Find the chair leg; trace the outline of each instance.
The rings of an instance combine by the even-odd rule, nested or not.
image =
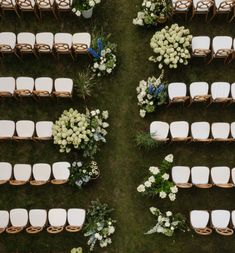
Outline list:
[[[232,22],[232,20],[234,19],[235,16],[235,9],[234,9],[234,12],[231,18],[230,17],[229,23]],[[234,7],[235,8],[235,7]]]
[[[14,10],[18,18],[21,20],[21,16],[19,14],[18,10],[15,8]]]

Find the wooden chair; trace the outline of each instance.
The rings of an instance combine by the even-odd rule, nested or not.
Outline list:
[[[33,139],[36,141],[38,141],[51,140],[52,138],[52,130],[53,122],[51,121],[40,121],[36,123],[36,135]]]
[[[215,122],[217,123],[212,123],[211,128],[212,135],[213,139],[212,139],[213,141],[222,142],[231,142],[231,139],[229,138],[230,132],[230,125],[229,123],[219,122]]]
[[[206,19],[207,22],[209,11],[210,13],[210,10],[213,6],[214,5],[214,1],[210,0],[193,0],[193,2],[192,15],[191,20],[196,14],[205,15]]]
[[[215,16],[217,14],[227,14],[229,17],[229,14],[233,11],[234,5],[234,0],[217,0],[214,5],[213,12],[213,16],[212,14],[211,21]],[[230,20],[231,22],[231,19]]]
[[[35,48],[37,53],[42,54],[53,54],[54,56],[53,51],[54,35],[51,33],[47,32],[43,32],[41,33],[37,33],[36,36],[36,41]]]
[[[34,95],[38,98],[47,97],[51,97],[52,95],[53,86],[53,82],[52,78],[46,77],[40,77],[35,79],[35,90],[33,90],[33,95]]]
[[[13,179],[12,179],[9,181],[11,185],[18,186],[24,185],[29,182],[32,173],[32,169],[30,164],[15,164],[13,170]]]
[[[37,56],[34,48],[35,42],[35,35],[32,33],[26,32],[22,32],[17,35],[17,43],[16,47],[19,53],[23,56],[23,54],[33,54],[36,58]]]
[[[43,163],[38,163],[33,165],[32,173],[33,175],[33,180],[30,180],[30,184],[34,186],[39,186],[44,185],[49,182],[51,174],[51,166],[49,164]]]
[[[4,232],[8,227],[9,223],[9,212],[4,210],[0,210],[0,234]]]
[[[68,225],[65,227],[66,231],[74,233],[75,232],[79,232],[82,228],[85,221],[86,213],[87,212],[83,209],[75,208],[69,208],[67,212],[67,217]]]
[[[52,93],[58,98],[72,98],[73,86],[73,80],[69,78],[56,78],[55,81],[54,85],[55,91]]]
[[[191,226],[197,234],[205,236],[205,235],[209,235],[212,233],[212,229],[209,227],[208,227],[210,216],[209,212],[205,210],[192,210],[190,213],[190,220]]]
[[[74,61],[74,58],[72,52],[72,35],[69,33],[57,33],[55,34],[54,49],[58,57],[61,54],[70,54],[70,55]]]
[[[52,166],[52,171],[54,179],[51,180],[51,183],[54,184],[58,185],[60,184],[64,184],[68,182],[70,174],[70,172],[69,168],[71,167],[70,163],[66,162],[54,162]]]
[[[168,86],[169,106],[168,104],[169,107],[172,103],[184,103],[189,100],[189,96],[185,95],[187,94],[187,87],[185,83],[176,82],[174,83],[170,83]]]
[[[15,122],[10,120],[0,120],[0,140],[12,140],[15,132]]]
[[[76,55],[81,54],[88,53],[88,50],[86,50],[90,47],[91,43],[91,35],[88,33],[75,33],[74,35],[73,33],[72,42],[73,46],[72,47],[75,54]]]
[[[211,170],[211,178],[214,185],[218,187],[225,188],[230,188],[234,187],[234,184],[230,182],[231,176],[231,171],[229,167],[223,166],[218,166],[216,167],[212,167]]]
[[[178,13],[181,14],[185,14],[185,20],[187,20],[188,13],[190,10],[192,4],[192,0],[172,0],[173,10],[173,15]]]
[[[18,141],[23,140],[32,140],[35,132],[35,123],[33,121],[29,120],[21,120],[16,122],[16,134],[17,135],[13,136],[13,139]]]
[[[73,0],[55,0],[55,6],[56,10],[58,13],[59,15],[62,12],[70,12],[72,8]]]
[[[47,211],[43,209],[31,209],[29,212],[29,220],[30,226],[26,228],[26,232],[30,234],[36,234],[42,231],[46,224],[47,220]]]
[[[206,82],[194,82],[190,84],[190,105],[195,102],[197,103],[202,102],[207,102],[210,98],[211,96],[208,94],[209,90],[209,84]]]
[[[213,103],[221,103],[225,104],[229,102],[231,102],[232,98],[230,97],[229,96],[230,92],[230,88],[231,88],[229,83],[225,82],[215,82],[211,84],[211,93],[210,104]]]
[[[210,182],[210,169],[208,167],[204,166],[195,166],[191,168],[191,177],[192,183],[195,187],[205,189],[211,188],[212,186],[212,184]]]
[[[169,141],[169,136],[168,138],[169,132],[169,124],[165,122],[159,121],[153,121],[150,125],[150,134],[153,139],[159,142],[165,142]]]
[[[23,12],[33,12],[38,20],[39,18],[37,11],[35,0],[16,0],[17,5],[19,9]]]
[[[173,166],[172,169],[171,173],[172,179],[176,186],[180,188],[190,188],[192,187],[192,183],[189,183],[190,175],[190,168],[187,166]]]
[[[211,219],[212,225],[216,232],[221,235],[226,236],[234,235],[232,234],[234,233],[233,229],[229,228],[231,216],[230,212],[227,210],[212,210],[211,215]]]
[[[16,1],[14,0],[1,0],[0,5],[2,13],[4,14],[5,11],[14,11],[19,19],[20,19],[20,17],[16,3]]]
[[[212,141],[210,137],[210,124],[207,122],[195,122],[191,124],[191,129],[192,141],[195,142],[201,142],[210,143]]]
[[[0,185],[5,184],[11,179],[12,175],[12,165],[10,163],[6,162],[0,162]]]
[[[15,54],[19,59],[19,57],[16,52],[16,37],[15,33],[9,32],[1,32],[0,35],[0,52],[2,55],[3,56],[6,54]]]
[[[36,5],[39,11],[39,16],[41,20],[42,18],[42,12],[52,12],[55,18],[58,19],[55,11],[55,5],[54,7],[55,1],[53,0],[36,0]]]
[[[176,121],[171,123],[170,124],[171,141],[173,142],[176,141],[188,142],[187,141],[191,140],[191,137],[189,137],[189,123],[185,121]]]
[[[15,88],[16,88],[15,79],[12,77],[0,77],[0,97],[12,97],[14,96]]]
[[[192,38],[192,56],[195,57],[202,57],[206,58],[211,52],[210,47],[210,38],[207,36],[196,36]]]
[[[50,209],[48,213],[48,220],[50,225],[47,229],[47,232],[52,234],[56,234],[62,232],[66,223],[67,213],[65,209],[57,208],[52,208],[54,209]]]
[[[15,234],[20,232],[27,226],[28,220],[28,211],[25,209],[19,208],[14,209],[10,210],[10,220],[11,226],[7,228],[6,227],[6,232],[10,234]]]
[[[16,78],[16,86],[15,95],[18,97],[31,97],[33,95],[34,85],[34,79],[30,77],[20,77]]]

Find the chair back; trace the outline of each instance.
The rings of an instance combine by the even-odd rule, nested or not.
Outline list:
[[[203,11],[208,10],[209,12],[209,10],[214,4],[214,2],[210,0],[202,0],[198,2],[196,6],[196,10]]]
[[[66,9],[67,7],[67,9],[71,7],[71,1],[69,0],[59,0],[58,2],[57,0],[57,5],[59,9],[61,8],[62,9]]]
[[[34,8],[31,1],[29,0],[17,0],[17,3],[20,9],[28,9],[26,10],[30,9],[34,9]]]
[[[41,44],[35,44],[35,47],[38,52],[43,53],[47,53],[51,52],[51,49],[49,45],[48,44],[44,44],[40,43]]]
[[[234,5],[234,0],[226,0],[222,2],[221,2],[218,8],[219,11],[230,11]]]
[[[37,5],[39,9],[42,8],[42,9],[47,8],[52,8],[52,4],[51,4],[50,0],[37,0]]]
[[[24,53],[33,52],[33,49],[31,45],[29,44],[24,43],[20,44],[17,44],[17,49],[21,51],[20,52]]]
[[[5,8],[14,8],[15,6],[15,4],[13,4],[12,0],[2,0],[0,5],[2,6],[0,7],[4,9]]]
[[[179,11],[187,11],[191,5],[192,1],[190,0],[178,0],[175,2],[174,9],[174,10]]]
[[[73,44],[73,49],[75,52],[76,54],[76,52],[87,51],[88,47],[86,44]]]
[[[70,50],[69,45],[65,43],[55,43],[54,46],[55,50],[60,53],[68,53]]]

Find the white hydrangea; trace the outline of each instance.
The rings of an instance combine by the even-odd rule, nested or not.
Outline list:
[[[145,186],[142,184],[138,186],[137,191],[140,192],[145,192]]]
[[[162,177],[165,181],[169,179],[169,174],[168,173],[164,173],[162,176]]]
[[[160,174],[159,173],[160,171],[158,167],[151,166],[149,169],[150,172],[154,175]]]
[[[159,197],[163,199],[167,197],[167,194],[165,192],[161,191],[159,194]]]
[[[174,158],[173,154],[170,154],[168,155],[164,158],[167,162],[172,163]]]

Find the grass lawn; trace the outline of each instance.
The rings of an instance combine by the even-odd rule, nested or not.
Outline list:
[[[189,108],[176,105],[169,108],[163,106],[155,113],[142,120],[139,116],[136,98],[136,87],[139,81],[153,75],[159,76],[159,72],[154,64],[146,60],[152,54],[149,44],[150,39],[156,30],[136,27],[132,24],[132,19],[136,14],[142,0],[102,0],[102,4],[96,8],[93,19],[87,21],[68,14],[62,14],[62,22],[56,22],[51,14],[44,14],[43,22],[37,22],[33,15],[25,13],[23,22],[19,22],[14,14],[6,13],[6,17],[0,20],[1,31],[11,31],[16,33],[27,31],[36,33],[46,31],[55,32],[74,32],[91,31],[95,24],[99,30],[102,26],[104,31],[112,33],[112,42],[118,43],[118,68],[112,76],[98,81],[93,96],[86,101],[86,105],[90,108],[108,109],[110,113],[110,125],[107,143],[97,155],[97,159],[101,172],[101,178],[88,186],[82,191],[78,191],[66,185],[60,186],[51,185],[38,187],[25,186],[15,187],[8,185],[1,186],[0,199],[0,209],[9,209],[18,207],[31,208],[76,207],[87,208],[91,200],[98,198],[115,209],[114,216],[118,220],[116,233],[113,237],[113,243],[111,247],[95,251],[105,253],[209,253],[234,252],[235,244],[234,236],[224,237],[214,234],[207,237],[200,237],[193,233],[178,234],[173,238],[167,238],[157,234],[149,236],[143,235],[154,223],[154,219],[149,210],[149,206],[155,206],[165,210],[171,210],[181,212],[188,217],[190,209],[235,209],[234,199],[235,195],[234,189],[196,189],[180,190],[176,202],[162,201],[157,198],[150,199],[143,197],[137,192],[136,188],[146,174],[150,165],[158,165],[165,155],[172,152],[175,157],[175,165],[196,165],[217,166],[221,165],[234,166],[234,153],[235,143],[229,144],[175,144],[163,146],[151,152],[146,152],[136,149],[134,138],[137,130],[149,130],[149,125],[152,120],[161,120],[169,122],[176,120],[186,120],[190,122],[205,120],[210,122],[221,121],[230,122],[235,121],[234,105],[227,107],[220,105],[213,105],[208,108],[204,105],[193,105]],[[49,56],[44,56],[37,60],[29,55],[22,62],[13,56],[7,56],[0,65],[0,76],[48,76],[53,78],[60,77],[68,77],[75,78],[76,74],[86,68],[90,61],[83,55],[74,62],[67,56],[62,56],[58,62]],[[30,252],[47,253],[69,252],[72,247],[85,246],[86,242],[82,234],[70,234],[65,232],[58,235],[49,235],[46,231],[34,236],[22,232],[17,235],[0,234],[0,252],[11,252],[26,253]],[[21,103],[9,98],[0,102],[0,119],[19,120],[23,119],[42,120],[54,120],[66,109],[72,107],[84,110],[85,103],[80,99],[68,100],[62,100],[58,102],[47,100],[38,103],[31,99],[25,98]],[[8,161],[12,163],[25,163],[46,162],[51,163],[62,160],[72,161],[76,158],[75,154],[64,155],[59,153],[57,147],[50,142],[39,143],[25,142],[0,142],[0,161]],[[235,81],[235,62],[229,65],[224,65],[219,59],[207,66],[201,59],[193,59],[188,66],[167,73],[168,81],[183,81],[189,84],[194,81],[227,81],[231,83]],[[203,17],[196,17],[193,21],[184,23],[184,16],[173,19],[180,24],[190,28],[193,35],[229,35],[234,37],[234,23],[228,24],[223,16],[214,19],[211,23],[205,23]]]

